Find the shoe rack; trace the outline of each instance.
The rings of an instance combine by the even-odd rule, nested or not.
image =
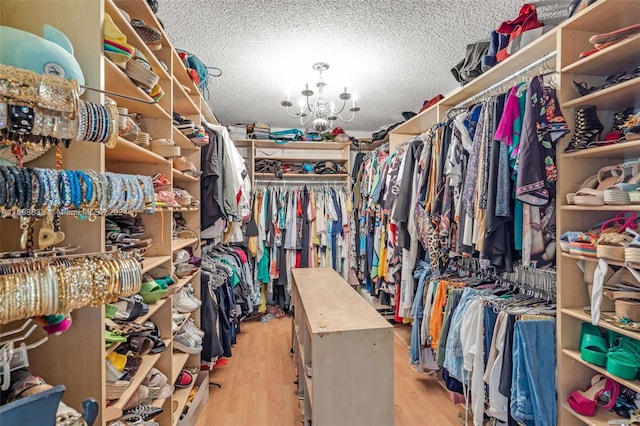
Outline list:
[[[181,149],[181,155],[200,169],[200,149],[172,124],[173,111],[199,124],[201,115],[210,123],[218,122],[189,76],[177,53],[145,0],[62,0],[54,2],[43,0],[24,2],[17,0],[1,0],[0,5],[0,24],[42,35],[42,24],[50,24],[62,31],[71,41],[75,50],[74,54],[82,67],[87,86],[149,101],[153,100],[102,53],[104,13],[108,13],[130,43],[141,51],[160,78],[160,85],[166,94],[156,103],[144,103],[125,98],[110,96],[119,106],[142,115],[145,127],[152,139],[173,139]],[[99,401],[100,411],[95,424],[104,425],[121,414],[122,407],[152,367],[158,368],[173,384],[184,366],[200,366],[200,355],[187,355],[172,348],[172,295],[191,281],[199,298],[199,270],[194,275],[182,278],[170,288],[169,296],[150,306],[148,314],[136,320],[140,324],[149,318],[157,325],[168,349],[160,354],[144,356],[142,364],[122,397],[106,408],[105,369],[104,321],[105,308],[86,307],[72,312],[73,324],[70,330],[59,336],[51,336],[44,345],[30,352],[30,370],[53,384],[64,384],[66,388],[64,399],[67,404],[81,411],[81,402],[89,396]],[[164,174],[174,187],[185,188],[195,199],[200,200],[200,180],[173,168],[171,161],[121,137],[113,150],[98,144],[75,142],[63,152],[63,167],[70,169],[90,168],[95,170],[148,175]],[[142,265],[143,273],[158,268],[167,271],[173,270],[173,253],[180,248],[193,247],[195,256],[200,256],[199,243],[200,213],[197,207],[159,209],[153,214],[140,214],[144,228],[143,238],[153,238],[153,243],[147,250]],[[67,234],[64,244],[79,245],[78,253],[105,251],[105,223],[103,217],[93,222],[63,217],[62,230]],[[176,425],[192,388],[175,389],[170,399],[152,401],[165,411],[154,420],[163,425]],[[162,48],[152,52],[133,29],[119,9],[126,11],[131,18],[140,19],[163,34]],[[0,251],[16,250],[19,231],[16,221],[1,219],[0,224]],[[188,228],[194,230],[196,234],[173,239],[172,215],[176,211],[182,212]],[[55,168],[55,148],[28,165]],[[104,102],[104,95],[95,91],[86,91],[82,98],[95,102]],[[200,325],[199,310],[190,315]],[[159,62],[168,66],[166,71]]]
[[[601,0],[563,24],[560,35],[561,107],[564,115],[575,133],[580,131],[580,123],[574,121],[584,107],[594,106],[604,129],[598,140],[603,140],[612,126],[616,112],[639,106],[640,78],[631,79],[582,96],[573,87],[573,82],[585,82],[589,87],[603,84],[607,76],[631,70],[638,65],[637,50],[640,45],[640,33],[585,58],[579,59],[580,53],[594,48],[588,40],[592,35],[610,32],[640,22],[640,11],[634,1],[616,0]],[[589,389],[592,376],[598,374],[604,375],[636,392],[640,392],[640,381],[622,379],[595,365],[581,359],[581,324],[591,323],[591,315],[584,308],[590,305],[590,297],[579,264],[588,262],[591,269],[598,259],[559,252],[557,260],[559,281],[557,334],[558,338],[558,425],[606,425],[608,421],[619,418],[616,414],[601,408],[597,408],[595,416],[589,417],[576,413],[566,401],[571,391]],[[576,191],[582,182],[603,167],[637,159],[640,155],[640,141],[630,141],[562,153],[572,138],[569,134],[558,147],[558,167],[559,171],[557,225],[557,236],[567,231],[584,231],[601,221],[612,217],[622,211],[640,212],[639,205],[615,205],[591,206],[569,205],[565,194]],[[640,333],[624,330],[605,320],[608,316],[603,314],[598,325],[601,331],[615,332],[634,339],[640,339]],[[609,261],[609,265],[616,267],[624,266],[624,262]]]

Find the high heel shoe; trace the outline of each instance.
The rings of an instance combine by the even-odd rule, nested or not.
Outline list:
[[[618,383],[608,377],[601,375],[595,375],[592,379],[590,388],[586,391],[575,390],[569,394],[567,400],[571,408],[578,413],[590,417],[595,416],[596,411],[596,407],[600,407],[610,410],[615,404],[620,392],[620,387]]]
[[[575,117],[575,132],[565,151],[566,152],[572,152],[590,147],[594,141],[598,141],[604,128],[597,115],[595,106],[590,106],[582,109],[577,109]]]

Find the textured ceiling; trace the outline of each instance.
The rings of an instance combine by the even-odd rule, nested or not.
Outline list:
[[[466,44],[488,39],[489,33],[503,21],[515,19],[523,0],[382,0],[320,1],[250,0],[160,0],[158,13],[174,46],[195,54],[208,66],[220,67],[224,73],[218,78],[211,78],[209,103],[220,121],[226,124],[265,122],[276,128],[301,127],[298,120],[287,118],[280,104],[286,87],[290,88],[294,104],[305,84],[315,85],[318,75],[312,68],[313,62],[324,61],[331,65],[325,74],[325,97],[335,99],[345,86],[358,93],[361,110],[351,124],[338,124],[348,132],[371,132],[383,125],[402,121],[402,111],[418,111],[423,101],[439,93],[446,94],[458,85],[449,71],[464,55]],[[535,2],[540,20],[555,25],[567,15],[569,0],[540,0]]]

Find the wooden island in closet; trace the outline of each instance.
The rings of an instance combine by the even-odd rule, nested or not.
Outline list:
[[[304,423],[316,426],[333,425],[394,425],[394,380],[393,327],[336,272],[329,268],[292,269],[292,304],[294,311],[292,326],[293,340],[292,344],[299,376],[298,383],[299,395],[304,397],[302,403]]]

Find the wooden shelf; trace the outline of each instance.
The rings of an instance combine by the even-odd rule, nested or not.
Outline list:
[[[199,239],[195,237],[191,238],[182,238],[176,239],[172,241],[172,251],[176,251],[176,250],[195,244],[193,243],[198,243]]]
[[[172,207],[171,209],[172,211],[187,212],[199,212],[201,208],[197,207]]]
[[[173,78],[181,85],[188,87],[191,91],[191,96],[197,95],[201,95],[199,88],[195,84],[191,78],[185,66],[175,49],[172,51],[173,61]]]
[[[133,45],[144,56],[151,66],[153,72],[159,76],[161,80],[169,81],[171,78],[169,74],[146,44],[132,27],[120,11],[118,6],[116,6],[112,0],[105,0],[105,12],[109,13],[114,23],[122,32],[126,37],[127,43]],[[164,87],[165,91],[166,91],[168,87]],[[168,68],[170,64],[166,64]]]
[[[213,113],[203,97],[201,97],[200,105],[201,109],[201,112],[207,122],[218,125],[220,124],[217,118],[214,113]]]
[[[116,409],[112,411],[122,410],[126,403],[131,397],[146,377],[149,372],[154,366],[160,357],[161,353],[158,354],[146,355],[142,358],[142,362],[138,370],[132,380],[130,385],[125,391],[119,400],[115,401],[109,408]],[[110,417],[110,410],[107,409],[105,413],[108,421],[112,420],[120,416]]]
[[[169,161],[163,157],[147,149],[120,137],[119,136],[117,145],[112,149],[105,149],[105,159],[109,162],[124,162],[131,163],[154,164],[169,164]]]
[[[118,342],[115,343],[110,346],[111,347],[106,348],[105,355],[106,356],[107,356],[114,351],[120,346],[120,343]]]
[[[640,339],[640,330],[637,332],[621,328],[605,320],[607,319],[616,320],[610,316],[605,313],[601,313],[601,318],[606,318],[599,321],[599,327],[636,339]],[[561,313],[567,315],[585,322],[591,323],[591,315],[585,312],[583,308],[562,308]]]
[[[604,0],[598,0],[593,4],[561,24],[566,29],[589,31],[595,33],[605,33],[630,25],[638,23],[640,21],[637,11],[633,6],[636,1]]]
[[[608,109],[619,109],[621,110],[640,103],[640,77],[638,77],[615,85],[577,98],[562,104],[562,109],[577,108],[594,105],[597,105],[599,110]]]
[[[294,174],[284,173],[283,176],[284,180],[295,178],[302,179],[315,180],[348,178],[351,176],[347,174],[317,174],[313,173],[301,174]],[[255,178],[271,178],[274,180],[280,180],[272,173],[254,173]]]
[[[582,150],[569,153],[560,154],[563,158],[580,159],[617,159],[636,158],[640,156],[640,140],[633,140],[631,141],[621,142],[610,145],[584,149]]]
[[[592,417],[585,416],[578,413],[574,411],[566,401],[561,402],[561,408],[565,410],[570,413],[583,422],[587,425],[592,426],[608,426],[608,420],[621,419],[618,416],[602,408],[597,408],[596,415]]]
[[[439,112],[438,105],[442,100],[438,103],[433,105],[426,110],[420,113],[391,130],[390,133],[395,134],[416,135],[425,131],[435,123],[439,121],[438,112]],[[370,145],[369,148],[374,150],[375,146]],[[375,142],[377,145],[378,141]]]
[[[147,272],[163,264],[163,263],[171,261],[171,256],[154,256],[156,257],[150,256],[145,258],[142,264],[142,273]]]
[[[116,5],[130,14],[131,18],[139,19],[145,22],[145,24],[152,27],[161,33],[162,37],[161,43],[163,47],[173,49],[173,48],[162,26],[155,15],[146,2],[142,2],[126,0],[113,0]]]
[[[586,212],[601,211],[633,211],[640,210],[640,205],[614,205],[592,206],[566,205],[562,205],[559,210],[566,211],[582,211]]]
[[[122,94],[149,102],[155,102],[152,98],[135,84],[119,67],[109,60],[105,58],[104,62],[105,66],[106,86],[107,90]],[[142,114],[146,118],[154,118],[171,119],[171,116],[157,103],[149,104],[128,99],[118,97],[116,101],[119,107],[124,107],[128,108],[129,112],[134,112]]]
[[[186,174],[174,168],[172,170],[173,180],[179,182],[199,182],[200,180],[201,179]]]
[[[169,379],[171,384],[175,383],[178,377],[180,372],[185,366],[190,354],[184,353],[177,350],[172,353],[173,358],[172,365],[171,377]]]
[[[141,324],[142,324],[146,321],[160,309],[169,299],[168,298],[164,298],[153,304],[149,304],[149,312],[143,316],[140,317],[135,320],[136,323]]]
[[[610,373],[604,368],[598,366],[585,361],[581,359],[579,351],[567,349],[563,349],[562,353],[576,361],[584,365],[605,376],[609,377],[615,381],[627,387],[635,392],[640,392],[640,380],[627,380],[616,376]]]
[[[264,148],[275,148],[288,149],[295,148],[299,149],[335,150],[347,148],[350,146],[350,143],[343,143],[328,141],[294,141],[283,143],[277,143],[273,140],[255,139],[238,139],[233,142],[241,144],[253,142],[255,147]]]
[[[190,393],[194,386],[196,381],[196,377],[193,377],[192,383],[188,387],[184,388],[176,388],[173,394],[173,399],[174,403],[177,402],[176,408],[173,416],[174,418],[173,425],[176,425],[178,423],[180,416],[186,405]],[[207,385],[208,387],[208,383],[202,383]]]
[[[263,159],[270,160],[276,160],[284,162],[307,163],[314,165],[318,162],[327,161],[331,161],[337,163],[343,163],[349,160],[347,158],[338,158],[340,159],[333,158],[324,160],[319,158],[321,157],[310,159],[309,158],[291,157],[283,156],[275,158],[276,157],[258,156],[254,156],[256,161]]]
[[[562,252],[561,255],[563,257],[569,258],[577,260],[582,260],[592,262],[598,262],[598,258],[594,256],[593,257],[589,256],[578,255],[574,255],[567,252]],[[609,265],[618,266],[624,266],[624,262],[618,262],[611,260],[607,261]]]
[[[175,290],[178,291],[188,283],[192,280],[194,279],[194,277],[199,273],[197,272],[192,275],[182,278],[180,278],[176,284],[173,286],[177,289]]]
[[[172,136],[174,141],[181,149],[181,154],[184,151],[194,152],[200,150],[200,147],[198,146],[188,138],[178,129],[174,126],[172,126]]]
[[[563,68],[562,72],[566,73],[601,76],[604,77],[629,70],[638,65],[637,53],[640,48],[640,33],[634,36],[626,39],[585,58],[580,59],[574,63]]]
[[[188,94],[183,87],[181,82],[175,77],[172,79],[173,85],[173,96],[174,94],[173,102],[174,100],[173,107],[174,111],[182,115],[199,115],[200,113],[198,107],[193,100],[191,96],[199,96],[200,92],[198,91]]]

